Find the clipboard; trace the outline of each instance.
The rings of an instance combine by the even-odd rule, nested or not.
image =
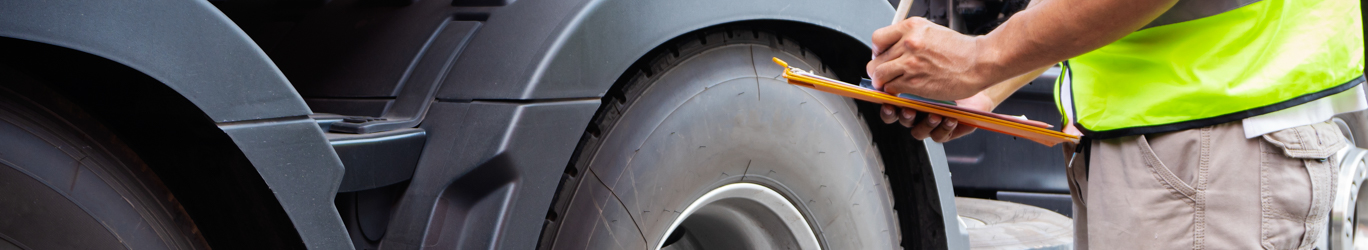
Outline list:
[[[957,119],[960,124],[1026,139],[1048,146],[1053,146],[1063,142],[1079,143],[1079,137],[1052,130],[1052,126],[1042,122],[1025,119],[1024,117],[1016,117],[975,110],[934,102],[898,97],[887,93],[850,84],[818,75],[799,69],[791,67],[785,62],[777,58],[773,58],[774,62],[784,68],[784,76],[789,84],[796,85],[843,96],[879,104],[888,104]]]

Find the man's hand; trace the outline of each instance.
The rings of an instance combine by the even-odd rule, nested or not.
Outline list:
[[[898,121],[901,125],[911,128],[911,135],[918,140],[929,138],[936,142],[942,143],[965,136],[977,129],[970,126],[959,126],[957,119],[944,117],[929,113],[921,114],[911,109],[903,109],[899,110],[894,106],[885,104],[881,109],[880,114],[882,120],[888,125]],[[982,111],[990,111],[996,106],[994,101],[982,92],[965,99],[957,100],[957,106]]]
[[[985,62],[979,55],[983,50],[979,47],[977,38],[962,34],[919,17],[914,17],[875,31],[872,38],[875,56],[867,65],[867,72],[873,81],[875,88],[893,94],[906,93],[939,100],[955,100],[967,98],[1010,76],[999,76],[1003,72]]]
[[[920,116],[915,110],[905,109],[900,110],[892,105],[883,105],[879,115],[887,125],[898,121],[901,125],[912,128],[911,133],[917,139],[933,138],[934,141],[941,143],[959,138],[973,132],[975,128],[968,126],[960,126],[957,120],[953,118],[946,118],[936,115],[927,113]],[[1013,77],[992,86],[968,98],[957,100],[957,106],[965,108],[989,112],[1009,97],[1013,93],[1045,72],[1050,67],[1044,67]]]

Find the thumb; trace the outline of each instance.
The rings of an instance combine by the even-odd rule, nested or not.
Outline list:
[[[888,94],[895,95],[895,96],[902,93],[906,93],[907,89],[902,85],[901,84],[897,84],[885,83],[882,88],[881,90]]]
[[[878,79],[877,79],[872,76],[869,80],[872,89],[882,91],[884,83]]]

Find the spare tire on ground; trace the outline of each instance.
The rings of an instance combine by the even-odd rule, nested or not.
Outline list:
[[[1019,249],[1072,249],[1073,235],[1072,219],[1046,209],[1022,204],[1002,201],[972,198],[956,197],[956,210],[969,235],[971,249],[991,249],[996,250]]]

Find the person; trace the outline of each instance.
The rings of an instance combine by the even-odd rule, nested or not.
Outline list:
[[[1066,145],[1068,179],[1074,203],[1075,247],[1107,249],[1147,248],[1166,249],[1310,249],[1325,235],[1338,162],[1330,156],[1347,145],[1339,129],[1328,121],[1335,114],[1368,109],[1363,88],[1364,52],[1360,2],[1348,0],[1037,0],[986,35],[968,36],[916,17],[873,32],[874,56],[866,68],[876,88],[891,93],[907,93],[940,100],[957,100],[960,106],[988,111],[1051,65],[1062,65],[1055,97],[1065,120],[1065,132],[1085,135],[1081,145]],[[914,138],[946,142],[974,131],[952,119],[884,106],[881,111],[882,121],[910,127]]]

